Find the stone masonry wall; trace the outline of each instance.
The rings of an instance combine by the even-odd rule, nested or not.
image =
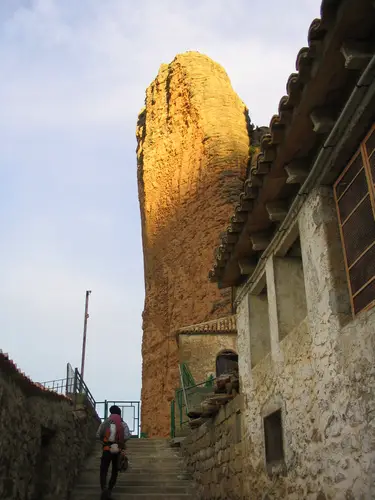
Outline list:
[[[82,406],[74,412],[71,401],[63,396],[42,389],[21,374],[7,357],[0,353],[0,499],[5,500],[65,500],[86,457],[90,452],[95,441],[95,434],[99,424],[98,418],[94,411]]]
[[[273,313],[275,296],[269,296],[271,351],[251,369],[249,296],[243,299],[237,310],[239,365],[241,384],[245,399],[243,417],[244,432],[243,491],[244,498],[276,500],[282,498],[293,500],[369,500],[375,497],[375,309],[361,313],[354,320],[350,313],[346,278],[332,188],[318,188],[309,195],[299,216],[299,227],[306,295],[307,317],[279,342],[278,316]],[[282,412],[285,469],[274,470],[270,475],[266,468],[263,417],[279,407]],[[267,290],[278,289],[278,283],[272,284],[267,273]]]
[[[218,414],[189,435],[182,444],[182,451],[189,470],[193,475],[197,489],[197,498],[204,500],[226,499],[237,500],[242,498],[242,435],[241,411],[243,407],[243,397],[239,394],[236,398],[221,408]]]
[[[232,350],[237,352],[237,334],[215,334],[185,335],[179,334],[179,356],[180,362],[187,363],[196,383],[200,383],[205,381],[212,373],[216,378],[216,358],[219,353],[224,350]]]
[[[234,91],[223,68],[206,56],[195,52],[190,52],[176,56],[172,63],[162,65],[156,78],[147,90],[145,107],[140,114],[137,127],[137,140],[138,184],[142,226],[145,280],[145,303],[143,317],[142,429],[151,437],[169,435],[170,408],[169,404],[178,385],[178,354],[174,333],[181,327],[218,318],[231,313],[231,295],[229,290],[220,290],[207,279],[213,256],[220,234],[227,226],[243,184],[250,154],[249,121],[246,107]]]

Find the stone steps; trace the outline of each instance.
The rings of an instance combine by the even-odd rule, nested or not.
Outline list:
[[[127,442],[127,454],[130,462],[129,469],[124,473],[119,474],[117,483],[113,493],[113,500],[149,499],[154,500],[193,500],[191,476],[186,471],[178,449],[170,446],[169,440],[165,439],[160,440],[146,439],[134,439]],[[70,500],[90,500],[100,497],[99,472],[101,449],[99,445],[87,462],[86,466],[79,477]],[[110,475],[109,471],[108,480]]]
[[[153,486],[158,487],[161,485],[167,484],[172,487],[180,487],[186,483],[189,485],[190,483],[190,478],[188,479],[183,478],[179,480],[178,475],[172,475],[169,477],[163,474],[163,477],[157,476],[150,476],[146,474],[135,474],[131,475],[126,473],[126,478],[124,478],[124,483],[128,486]],[[79,489],[83,485],[85,486],[94,484],[95,486],[98,481],[98,473],[89,476],[83,475],[80,479],[80,484],[76,487]]]
[[[125,480],[123,484],[119,483],[116,487],[116,496],[121,498],[124,493],[129,494],[148,494],[152,493],[167,494],[189,494],[189,488],[182,486],[167,486],[161,483],[154,485],[149,485],[137,484],[129,485]],[[79,494],[81,491],[85,493],[91,493],[91,495],[95,495],[96,492],[98,492],[98,486],[91,484],[80,484],[76,489],[75,493]]]
[[[189,494],[179,494],[151,493],[141,493],[133,494],[129,493],[124,493],[120,495],[114,493],[112,498],[115,500],[178,500],[191,500],[193,497]],[[76,496],[74,496],[74,500],[94,500],[92,499],[100,500],[100,494],[89,492]]]
[[[158,457],[151,454],[148,456],[139,456],[135,454],[131,453],[127,453],[128,458],[130,462],[134,462],[135,458],[138,466],[145,464],[149,465],[153,465],[153,468],[158,467],[162,465],[167,468],[176,464],[181,465],[183,464],[183,460],[179,456],[175,457]],[[95,461],[93,465],[99,463],[100,463],[100,457],[95,457]],[[151,460],[153,462],[150,464]]]
[[[155,469],[150,470],[146,467],[140,468],[132,468],[130,467],[127,472],[127,476],[132,475],[136,476],[145,475],[152,478],[160,476],[161,473],[163,476],[173,477],[177,477],[184,476],[180,478],[185,480],[189,478],[186,474],[181,468]],[[81,473],[80,477],[86,477],[85,474],[94,475],[99,470],[99,467],[87,469]]]
[[[130,462],[128,471],[139,472],[145,469],[148,473],[159,472],[162,470],[165,472],[170,471],[172,474],[176,471],[180,471],[184,468],[184,463],[179,461],[174,463],[167,464],[163,464],[162,462],[153,463],[149,464],[146,460],[142,461],[135,460],[136,458],[129,459]],[[91,464],[84,469],[87,471],[94,470],[98,470],[101,461],[97,460],[94,464]]]

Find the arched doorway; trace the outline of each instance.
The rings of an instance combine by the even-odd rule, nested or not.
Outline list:
[[[223,350],[217,355],[216,360],[216,377],[219,377],[220,375],[234,373],[232,372],[238,371],[238,354],[231,350]]]

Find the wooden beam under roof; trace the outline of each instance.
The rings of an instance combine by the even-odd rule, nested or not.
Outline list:
[[[288,176],[286,182],[288,184],[303,184],[308,176],[308,165],[306,161],[302,160],[295,160],[284,167]]]
[[[310,118],[313,124],[313,130],[318,134],[324,134],[329,133],[332,129],[336,121],[328,111],[324,109],[315,109],[310,114]]]
[[[266,209],[268,213],[270,220],[280,222],[284,220],[287,214],[288,208],[288,207],[287,203],[283,200],[277,200],[270,202],[266,203]]]
[[[252,243],[252,247],[254,251],[261,251],[265,250],[268,246],[270,242],[270,237],[268,234],[264,233],[255,233],[250,235],[251,243]]]
[[[238,264],[240,271],[241,275],[247,275],[247,276],[251,275],[254,271],[256,266],[255,266],[253,262],[247,259],[240,259],[238,260]]]
[[[373,55],[371,51],[368,47],[368,44],[363,42],[357,41],[349,41],[351,42],[346,42],[341,46],[340,50],[343,55],[345,59],[345,67],[350,70],[359,70],[364,68],[368,63]]]

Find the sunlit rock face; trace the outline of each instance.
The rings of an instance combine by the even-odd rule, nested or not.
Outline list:
[[[216,285],[208,282],[208,273],[213,261],[213,252],[218,243],[220,234],[227,226],[240,193],[249,160],[249,121],[246,107],[234,91],[224,69],[205,55],[194,52],[177,55],[171,63],[162,65],[156,78],[147,89],[145,106],[138,117],[137,136],[138,187],[141,215],[145,278],[145,303],[143,317],[143,339],[142,430],[151,437],[168,435],[170,426],[170,402],[178,385],[178,350],[174,333],[179,327],[220,317],[231,312],[230,290],[220,291]]]

